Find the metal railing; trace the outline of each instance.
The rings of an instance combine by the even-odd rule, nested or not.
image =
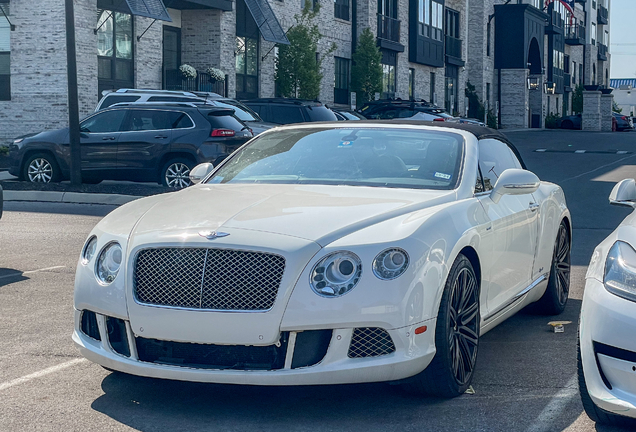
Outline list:
[[[597,23],[603,25],[608,24],[609,13],[607,8],[601,5],[599,5],[597,11]]]
[[[445,35],[445,54],[456,58],[461,59],[462,57],[462,40],[451,36]]]
[[[565,30],[565,40],[585,40],[586,28],[578,23],[574,24],[570,24],[566,25]]]
[[[196,78],[184,78],[182,73],[177,69],[173,70],[164,70],[164,90],[193,91],[212,92],[217,93],[223,96],[226,96],[226,90],[227,74],[225,81],[214,81],[210,79],[210,75],[205,72],[197,72]]]
[[[390,41],[400,43],[400,20],[382,14],[378,14],[378,18],[377,37],[380,39],[384,39]]]
[[[598,56],[600,60],[607,60],[607,46],[599,42],[597,42],[598,52]]]

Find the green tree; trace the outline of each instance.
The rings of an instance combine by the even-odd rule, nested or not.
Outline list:
[[[583,109],[583,86],[579,84],[580,85],[577,85],[574,92],[572,96],[572,109],[575,114],[579,114],[582,113]]]
[[[622,113],[622,108],[619,107],[615,100],[613,100],[613,104],[612,108],[613,112],[620,114]]]
[[[381,54],[376,44],[376,40],[369,28],[365,28],[359,38],[356,50],[352,55],[353,65],[351,71],[351,89],[356,92],[357,103],[360,105],[368,101],[373,100],[376,92],[380,92],[382,88],[382,77]]]
[[[312,8],[312,2],[307,0],[306,5],[301,14],[294,17],[296,24],[288,31],[287,37],[291,44],[279,47],[278,56],[276,60],[276,70],[275,79],[280,96],[313,100],[319,98],[320,86],[323,76],[321,72],[322,59],[328,57],[336,48],[335,43],[323,54],[317,59],[318,43],[323,37],[319,30],[318,26],[314,21],[320,9],[319,2]]]

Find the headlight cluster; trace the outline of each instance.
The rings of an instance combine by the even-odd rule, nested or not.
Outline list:
[[[628,243],[617,241],[612,247],[609,252],[605,262],[604,285],[608,291],[622,298],[636,302],[636,252]]]
[[[391,280],[397,278],[405,272],[409,264],[409,259],[407,254],[404,250],[397,248],[391,248],[382,252],[374,259],[373,266],[373,273],[379,278],[385,280]]]
[[[99,282],[105,285],[112,283],[115,279],[121,266],[122,258],[122,249],[118,242],[110,242],[101,251],[96,261],[94,271]],[[82,252],[81,261],[83,265],[89,264],[95,255],[97,248],[97,236],[92,236],[86,243]]]
[[[351,251],[338,251],[330,254],[321,259],[314,267],[310,276],[310,285],[316,294],[326,297],[339,297],[350,291],[358,284],[362,274],[362,263],[359,257]],[[391,280],[397,278],[405,272],[409,264],[408,254],[404,250],[397,248],[391,248],[383,251],[375,257],[372,266],[375,276],[383,280]]]
[[[359,281],[362,271],[362,266],[361,261],[358,256],[351,252],[342,251],[330,254],[319,261],[314,267],[311,274],[311,287],[317,294],[328,297],[337,297],[345,294],[355,287]]]

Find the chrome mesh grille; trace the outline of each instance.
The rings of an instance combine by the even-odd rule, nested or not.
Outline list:
[[[395,351],[395,346],[390,336],[386,330],[379,328],[355,328],[352,337],[348,352],[348,358],[359,358],[379,356],[389,354]]]
[[[218,310],[261,311],[270,309],[274,304],[283,275],[286,259],[277,255],[266,253],[218,249],[188,248],[159,248],[142,250],[137,256],[134,275],[134,296],[140,303],[164,306]]]

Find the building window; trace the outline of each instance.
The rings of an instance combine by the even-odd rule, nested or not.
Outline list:
[[[597,28],[596,23],[592,23],[591,26],[591,44],[594,45],[596,44],[597,30]]]
[[[443,34],[444,14],[444,5],[434,0],[419,0],[418,5],[418,33],[423,36],[437,40],[442,41]]]
[[[415,97],[414,91],[415,87],[415,71],[413,68],[409,68],[408,83],[409,81],[409,99],[413,100]]]
[[[445,83],[445,107],[446,111],[452,115],[458,111],[458,68],[457,66],[446,64]]]
[[[348,104],[349,102],[350,61],[349,59],[337,57],[334,57],[335,61],[334,69],[335,73],[334,98],[334,103],[341,104]]]
[[[334,0],[334,14],[335,18],[343,19],[344,20],[349,21],[349,0]]]
[[[133,57],[133,17],[129,14],[103,9],[98,9],[97,36],[98,80],[98,91],[100,95],[104,89],[134,88]]]
[[[579,68],[578,83],[582,85],[583,84],[584,72],[583,64],[579,64]]]
[[[532,0],[531,3],[534,7],[541,10],[542,8],[542,0]]]
[[[489,109],[490,109],[491,91],[491,85],[492,84],[488,83],[486,85],[486,98],[487,104],[486,108]]]
[[[0,100],[11,100],[10,71],[10,34],[11,32],[10,25],[4,14],[8,17],[10,13],[8,1],[0,0],[0,7],[5,13],[0,12]]]
[[[311,9],[315,11],[316,7],[317,0],[309,0]],[[307,3],[307,0],[301,0],[301,9],[304,9]]]
[[[437,103],[436,99],[437,99],[435,90],[436,84],[436,76],[435,72],[431,72],[430,75],[430,92],[429,96],[430,98],[429,102],[435,104]]]
[[[606,47],[609,47],[609,32],[606,30],[605,29],[603,43]]]
[[[487,56],[490,56],[491,54],[491,24],[489,21],[487,24]]]
[[[395,97],[396,87],[396,77],[397,55],[396,51],[386,50],[382,50],[382,57],[381,61],[382,67],[382,98],[391,98]]]
[[[252,99],[258,97],[258,66],[259,38],[258,28],[252,16],[247,9],[244,1],[236,1],[236,52],[235,61],[236,83],[236,97],[239,99]]]

